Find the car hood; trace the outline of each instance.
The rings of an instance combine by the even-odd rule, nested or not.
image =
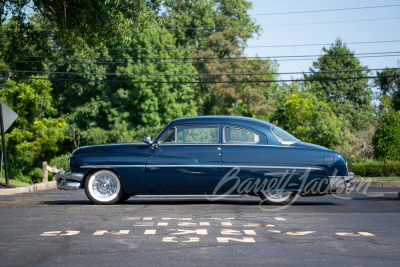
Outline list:
[[[101,154],[107,152],[111,150],[128,148],[141,147],[148,147],[148,145],[142,142],[140,143],[114,143],[95,145],[85,146],[79,147],[74,150],[72,154],[72,156],[82,155],[95,154]]]

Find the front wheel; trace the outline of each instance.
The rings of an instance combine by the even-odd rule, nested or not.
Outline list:
[[[98,204],[112,204],[116,203],[121,200],[124,194],[119,177],[113,172],[108,170],[99,170],[88,176],[85,180],[85,192],[87,196],[93,203]]]
[[[259,195],[263,202],[267,204],[280,205],[284,205],[292,201],[296,194],[296,192],[274,191],[276,192],[261,192]]]

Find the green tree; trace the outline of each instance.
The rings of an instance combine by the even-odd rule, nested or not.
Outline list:
[[[7,45],[1,54],[6,63],[12,62],[14,58],[22,55],[26,55],[27,49],[33,47],[44,51],[48,51],[48,38],[41,37],[49,37],[53,34],[63,41],[61,46],[80,50],[86,47],[98,47],[104,45],[104,40],[128,40],[132,34],[132,30],[143,28],[150,26],[154,20],[151,12],[144,8],[145,4],[143,1],[131,1],[119,0],[107,1],[85,0],[66,0],[62,1],[52,0],[37,0],[33,1],[19,0],[4,0],[0,2],[0,27],[10,19],[13,23],[0,33],[9,36]],[[32,12],[34,14],[40,14],[42,26],[41,32],[36,26],[31,17]]]
[[[384,106],[384,112],[382,116],[378,119],[378,127],[372,140],[374,147],[374,154],[375,158],[380,159],[385,159],[400,160],[400,111],[396,111],[391,108],[391,103],[392,99],[388,96],[383,96],[381,100]]]
[[[180,117],[197,115],[197,103],[193,84],[180,82],[196,80],[196,78],[188,76],[172,76],[176,74],[196,74],[196,70],[191,64],[169,63],[176,61],[170,58],[184,57],[184,51],[178,50],[150,50],[137,48],[160,47],[166,46],[174,47],[175,40],[169,31],[160,28],[154,31],[148,29],[135,31],[128,44],[116,43],[110,43],[110,46],[122,47],[121,51],[104,49],[94,52],[93,56],[67,51],[61,56],[67,56],[72,63],[57,64],[55,70],[65,72],[96,73],[100,75],[88,75],[82,74],[68,75],[68,78],[95,80],[99,82],[86,82],[54,81],[55,89],[53,93],[60,114],[64,114],[71,125],[71,129],[81,134],[81,145],[97,143],[129,141],[133,139],[140,139],[144,136],[139,136],[147,131],[153,134],[171,120]],[[132,74],[172,74],[169,76],[128,76]],[[118,63],[125,60],[126,64],[113,64],[113,57]],[[139,58],[165,58],[158,60],[148,60]],[[65,75],[53,75],[54,78],[65,78]],[[160,81],[166,83],[146,83],[146,81]],[[118,76],[102,75],[104,73],[114,73]],[[100,82],[106,80],[115,82],[105,83]],[[108,64],[102,64],[98,62],[108,62]]]
[[[313,67],[309,68],[312,73],[304,78],[315,79],[321,79],[313,89],[319,99],[327,102],[336,116],[340,116],[349,121],[355,129],[359,129],[365,125],[370,123],[372,112],[371,102],[372,98],[371,85],[367,79],[360,79],[355,77],[367,77],[366,66],[362,66],[361,63],[340,39],[337,39],[334,45],[327,49],[323,49],[324,53],[317,61],[313,62]],[[344,72],[325,72],[327,71],[346,71]]]
[[[381,91],[382,95],[388,95],[392,96],[392,108],[397,111],[400,110],[400,71],[395,69],[386,68],[386,69],[382,71],[377,73],[378,78],[376,78],[375,83],[376,87],[377,85]]]
[[[12,179],[28,181],[32,180],[36,182],[40,179],[41,171],[41,162],[50,160],[61,152],[60,149],[63,143],[67,138],[65,133],[67,124],[63,118],[52,118],[57,113],[53,106],[51,94],[51,83],[47,80],[31,80],[23,81],[18,83],[14,81],[10,80],[0,92],[0,100],[5,103],[19,115],[16,121],[10,128],[6,136],[10,170],[10,175]]]
[[[276,110],[271,118],[272,122],[286,130],[304,142],[314,143],[332,149],[345,143],[343,138],[346,134],[346,131],[343,131],[343,121],[341,117],[337,117],[328,105],[328,104],[317,99],[315,95],[309,92],[298,92],[297,94],[293,94]]]

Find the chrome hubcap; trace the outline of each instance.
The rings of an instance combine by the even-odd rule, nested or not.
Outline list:
[[[92,187],[94,193],[99,197],[103,198],[107,198],[111,196],[116,193],[117,189],[117,183],[116,179],[112,176],[108,174],[100,174],[94,179]]]
[[[292,193],[288,192],[280,192],[274,191],[276,192],[269,192],[267,193],[270,198],[277,199],[282,199],[287,197]]]

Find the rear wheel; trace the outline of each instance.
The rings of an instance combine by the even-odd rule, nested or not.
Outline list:
[[[267,204],[280,205],[284,205],[292,201],[296,194],[296,192],[295,192],[275,191],[273,192],[261,192],[259,195],[263,202]]]
[[[114,172],[107,170],[99,170],[88,176],[85,180],[85,192],[87,196],[93,203],[98,204],[112,204],[116,203],[120,201],[124,195],[124,192],[119,178]]]

